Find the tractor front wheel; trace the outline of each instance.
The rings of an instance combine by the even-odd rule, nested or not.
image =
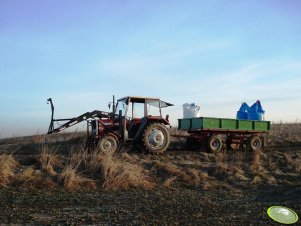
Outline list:
[[[106,135],[100,139],[98,145],[98,150],[103,153],[114,153],[117,149],[117,142],[116,138],[110,135]]]
[[[163,125],[159,123],[153,123],[148,126],[145,130],[143,136],[143,141],[145,149],[154,154],[159,154],[164,152],[169,147],[170,141],[170,135],[168,129]]]

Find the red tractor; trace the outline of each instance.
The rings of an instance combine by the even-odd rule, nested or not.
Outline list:
[[[88,147],[97,148],[103,152],[114,152],[117,150],[124,148],[130,148],[134,146],[141,146],[148,151],[156,154],[163,153],[169,147],[170,141],[170,136],[169,131],[166,126],[170,126],[168,114],[163,119],[161,109],[165,107],[172,106],[172,104],[162,101],[158,98],[150,98],[129,96],[119,99],[115,105],[115,99],[113,96],[113,103],[112,112],[106,112],[97,110],[83,114],[79,117],[66,119],[53,119],[54,109],[51,97],[47,100],[51,103],[52,114],[48,134],[59,132],[67,128],[83,121],[87,121],[87,133],[88,137],[87,142]],[[59,121],[68,121],[56,128],[54,128],[54,123]],[[110,109],[111,104],[109,104]]]

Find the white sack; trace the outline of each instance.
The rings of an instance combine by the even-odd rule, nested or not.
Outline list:
[[[201,117],[200,110],[200,106],[192,103],[192,104],[185,103],[184,105],[183,103],[183,118],[190,118]]]

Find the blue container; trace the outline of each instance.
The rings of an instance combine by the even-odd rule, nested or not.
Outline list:
[[[261,104],[259,100],[258,100],[250,107],[250,111],[255,112],[265,113],[265,111],[263,109]]]
[[[251,120],[256,120],[263,121],[264,117],[264,115],[265,111],[263,109],[259,100],[257,100],[250,108],[248,112],[248,119]]]
[[[237,110],[236,119],[248,119],[248,112],[250,108],[245,102],[243,102],[239,110],[238,112]]]
[[[250,111],[247,115],[248,120],[254,120],[263,121],[264,119],[264,113],[256,112],[254,112]]]
[[[239,111],[237,111],[236,119],[240,120],[243,119],[248,119],[248,113]]]
[[[265,112],[263,109],[261,104],[260,101],[257,101],[258,107],[257,108],[257,112],[262,113],[264,114]]]

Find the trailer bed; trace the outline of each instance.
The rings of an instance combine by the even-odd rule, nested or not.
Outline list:
[[[200,117],[196,117],[198,118],[192,118],[178,119],[178,129],[180,130],[195,131],[205,130],[204,131],[208,130],[213,131],[213,130],[222,131],[245,132],[266,132],[270,130],[270,121],[243,120],[232,119],[226,118],[201,117]]]

